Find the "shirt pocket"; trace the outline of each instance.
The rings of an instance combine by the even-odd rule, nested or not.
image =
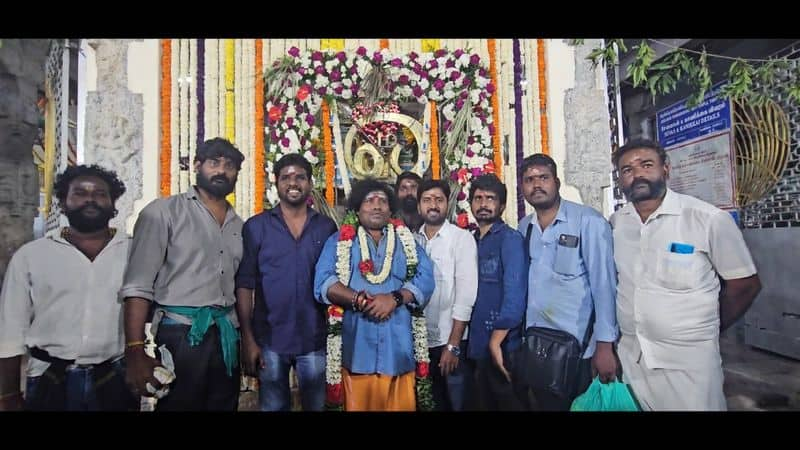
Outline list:
[[[665,288],[672,290],[681,291],[689,290],[699,286],[703,272],[702,268],[704,255],[696,251],[691,254],[682,254],[659,250],[656,265],[656,279],[657,283]]]
[[[553,269],[556,273],[565,277],[574,277],[580,274],[579,265],[580,262],[579,247],[569,247],[560,245],[556,245],[556,250]]]
[[[502,266],[499,253],[491,253],[481,260],[479,266],[479,271],[480,281],[499,283],[501,280],[501,274]]]

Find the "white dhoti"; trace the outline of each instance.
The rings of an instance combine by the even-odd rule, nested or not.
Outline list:
[[[623,371],[623,381],[630,385],[643,410],[658,411],[685,410],[708,411],[727,411],[727,405],[723,390],[723,373],[721,364],[712,363],[687,370],[649,368],[641,354],[639,341],[635,335],[622,335],[617,349]]]

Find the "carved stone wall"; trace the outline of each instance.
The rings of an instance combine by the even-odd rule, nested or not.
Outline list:
[[[39,203],[39,178],[32,156],[32,148],[37,131],[38,115],[36,111],[37,91],[44,83],[44,68],[50,41],[39,39],[4,39],[0,51],[0,280],[4,276],[7,265],[12,255],[19,247],[33,238],[33,222]]]
[[[97,81],[96,90],[87,92],[85,143],[85,164],[97,164],[116,171],[128,190],[115,204],[120,214],[110,222],[112,226],[125,230],[125,219],[132,214],[134,201],[142,196],[143,102],[141,94],[132,93],[128,88],[128,47],[131,40],[115,39],[92,39],[87,42],[95,50]]]
[[[575,87],[566,91],[564,110],[566,129],[566,157],[564,167],[565,183],[576,187],[580,191],[582,203],[590,206],[603,213],[603,187],[610,186],[611,160],[611,152],[609,138],[609,113],[606,106],[605,87],[601,83],[605,76],[600,69],[594,71],[586,58],[591,49],[600,46],[601,40],[586,39],[585,45],[576,46],[574,55],[575,67]]]

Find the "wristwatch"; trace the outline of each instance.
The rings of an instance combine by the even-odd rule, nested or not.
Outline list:
[[[447,344],[447,350],[451,352],[454,355],[458,357],[459,356],[460,356],[461,351],[459,346],[454,345],[450,344]]]
[[[404,300],[402,295],[399,290],[396,290],[392,292],[392,294],[396,303],[396,306],[399,307],[403,305],[404,304]]]

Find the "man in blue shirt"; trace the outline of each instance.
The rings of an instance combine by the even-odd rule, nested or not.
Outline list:
[[[586,390],[595,372],[604,383],[615,379],[618,364],[612,348],[618,334],[615,309],[616,291],[616,269],[613,257],[612,231],[608,222],[595,209],[560,198],[556,162],[546,154],[534,154],[524,159],[521,167],[523,196],[536,212],[526,217],[519,223],[519,232],[526,236],[530,233],[529,251],[530,257],[526,325],[561,330],[569,333],[582,343],[593,310],[595,314],[591,338],[579,368],[574,392],[578,395]],[[574,398],[560,398],[545,390],[531,390],[538,409],[551,410],[569,410]]]
[[[326,327],[324,308],[315,301],[313,291],[313,272],[324,243],[337,230],[336,223],[307,206],[306,201],[311,189],[311,164],[299,154],[287,154],[275,163],[274,172],[279,199],[279,205],[250,218],[244,225],[243,236],[244,253],[236,277],[237,310],[241,324],[242,344],[242,359],[246,374],[259,377],[259,398],[261,411],[289,411],[290,405],[289,370],[294,366],[298,376],[302,407],[306,412],[323,410],[326,390],[325,373],[325,349]]]
[[[504,223],[501,217],[505,207],[507,192],[505,185],[492,173],[473,179],[469,192],[470,205],[479,227],[475,234],[478,252],[479,279],[477,297],[473,309],[469,327],[468,358],[475,361],[474,389],[471,409],[490,410],[522,410],[525,406],[511,382],[512,355],[520,347],[525,303],[527,263],[521,234]]]
[[[435,287],[432,263],[422,247],[415,243],[411,232],[389,221],[390,215],[397,210],[396,199],[390,186],[372,179],[366,179],[355,184],[348,202],[349,209],[357,213],[358,223],[353,226],[344,224],[339,234],[330,237],[326,243],[316,268],[315,283],[315,296],[322,303],[339,305],[344,309],[341,334],[341,373],[345,411],[412,411],[416,409],[415,392],[415,353],[412,329],[411,308],[425,308]],[[416,258],[416,270],[408,270],[414,263]]]

